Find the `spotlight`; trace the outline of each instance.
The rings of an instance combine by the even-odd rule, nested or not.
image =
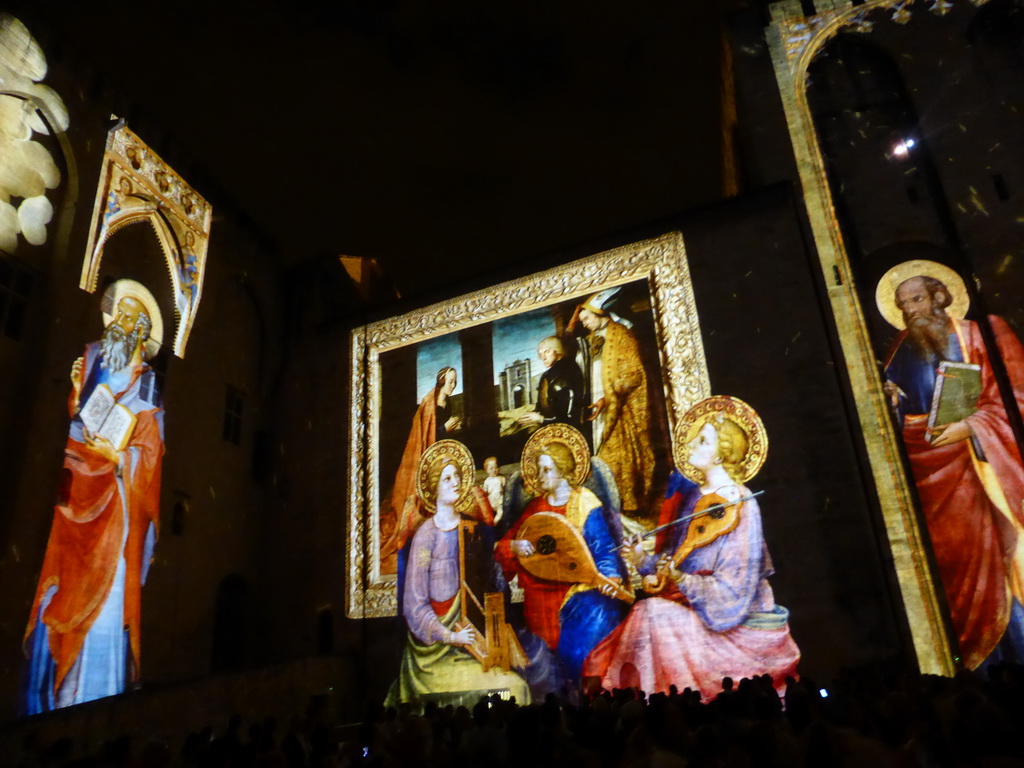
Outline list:
[[[898,138],[893,141],[888,156],[892,159],[904,160],[909,156],[910,150],[916,146],[916,140],[912,138],[908,137],[906,138]]]

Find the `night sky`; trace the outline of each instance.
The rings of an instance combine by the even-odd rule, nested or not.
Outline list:
[[[720,198],[720,21],[728,3],[711,0],[654,0],[642,3],[339,0],[335,2],[221,2],[211,3],[39,0],[12,8],[42,42],[50,58],[71,60],[84,74],[101,73],[122,95],[128,124],[146,140],[160,131],[167,161],[193,170],[191,181],[210,198],[228,197],[278,243],[288,264],[323,255],[378,256],[389,278],[407,295],[588,241]]]

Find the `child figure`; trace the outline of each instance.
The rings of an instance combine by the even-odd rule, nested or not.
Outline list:
[[[495,515],[494,520],[495,525],[501,519],[503,508],[503,496],[507,478],[499,473],[499,465],[496,457],[492,456],[487,458],[484,463],[484,468],[487,474],[482,486],[487,496]]]

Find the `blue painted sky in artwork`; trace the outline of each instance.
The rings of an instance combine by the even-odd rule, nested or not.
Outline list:
[[[492,325],[492,336],[494,371],[494,383],[499,384],[499,375],[506,365],[512,363],[517,359],[533,359],[532,369],[536,374],[544,370],[536,352],[538,343],[543,339],[555,334],[555,325],[549,308],[542,308],[510,317],[497,319]]]
[[[450,333],[438,338],[420,343],[417,347],[417,401],[421,401],[434,386],[438,371],[447,366],[455,368],[458,375],[457,385],[453,394],[460,394],[463,390],[462,353],[457,333]]]

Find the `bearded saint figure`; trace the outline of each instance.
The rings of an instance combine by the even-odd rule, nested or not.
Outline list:
[[[147,288],[133,281],[121,279],[108,288],[104,298],[115,308],[99,342],[91,343],[71,367],[70,426],[66,444],[62,484],[23,645],[29,665],[22,705],[25,714],[34,714],[123,692],[129,684],[139,681],[141,660],[140,619],[141,587],[145,581],[158,531],[160,472],[164,449],[162,408],[153,370],[144,360],[158,351],[162,327],[158,306]],[[89,414],[105,396],[125,426],[114,439]]]
[[[905,324],[892,345],[885,362],[886,391],[901,431],[964,664],[973,670],[1001,647],[1001,657],[1024,662],[1024,618],[1022,581],[1024,512],[1024,466],[993,371],[991,355],[998,354],[1005,365],[1017,407],[1024,403],[1024,349],[1008,325],[998,317],[989,317],[997,349],[987,347],[977,322],[962,319],[967,305],[966,287],[955,271],[934,262],[919,260],[895,266],[880,282],[877,295],[881,312],[892,324]],[[968,416],[948,424],[927,425],[937,383],[942,363],[962,363],[979,367],[980,393]]]

